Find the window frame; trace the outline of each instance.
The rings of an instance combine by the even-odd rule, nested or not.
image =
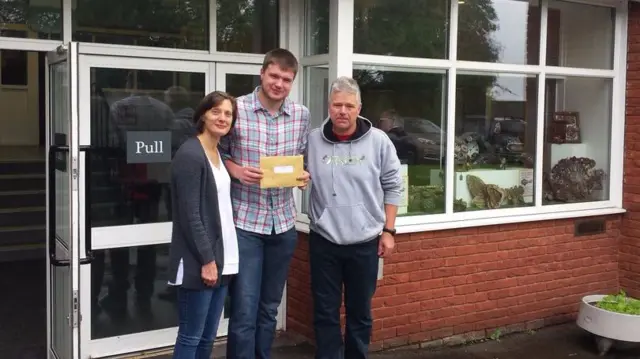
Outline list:
[[[446,71],[448,76],[447,103],[447,128],[455,128],[456,80],[458,71],[492,74],[499,73],[534,75],[538,78],[535,178],[534,206],[477,211],[453,212],[453,203],[455,194],[454,161],[446,161],[445,213],[397,217],[396,226],[399,233],[404,233],[559,219],[624,213],[623,202],[623,179],[624,141],[615,139],[624,139],[626,82],[628,0],[562,0],[583,4],[614,8],[615,14],[613,48],[613,68],[609,70],[585,68],[550,66],[546,64],[547,56],[547,21],[550,0],[531,1],[540,6],[539,57],[538,65],[457,61],[458,38],[458,1],[450,1],[449,42],[448,59],[437,59],[387,56],[353,53],[354,0],[330,0],[329,53],[301,58],[302,65],[313,65],[323,60],[328,60],[330,81],[339,76],[351,76],[355,67],[373,66],[380,67],[392,67],[399,71]],[[605,78],[612,80],[611,120],[609,174],[609,200],[593,202],[543,205],[542,199],[544,135],[545,121],[545,85],[547,77],[561,77],[565,76]],[[298,205],[297,229],[308,233],[309,218]],[[454,158],[454,146],[446,146],[446,158]],[[447,143],[454,143],[455,131],[447,131]]]

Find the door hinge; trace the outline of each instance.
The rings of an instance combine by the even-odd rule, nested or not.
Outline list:
[[[69,318],[69,326],[72,328],[78,328],[79,324],[81,321],[81,317],[79,311],[79,304],[78,291],[74,289],[72,297],[72,312]]]

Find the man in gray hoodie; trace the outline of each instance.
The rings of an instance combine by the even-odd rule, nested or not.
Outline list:
[[[311,175],[309,252],[311,272],[311,282],[314,304],[314,327],[317,346],[316,359],[367,358],[372,326],[371,303],[377,284],[378,265],[379,257],[388,256],[394,248],[395,222],[397,210],[402,198],[403,184],[400,172],[401,165],[392,142],[384,132],[372,126],[371,121],[359,116],[361,105],[360,89],[356,81],[346,77],[340,77],[331,84],[329,99],[329,118],[325,120],[322,126],[309,134],[307,159],[308,171]],[[346,327],[344,344],[340,327],[340,312],[343,284],[345,293]]]

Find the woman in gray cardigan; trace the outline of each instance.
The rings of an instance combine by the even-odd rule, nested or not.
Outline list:
[[[186,140],[177,151],[172,161],[171,184],[173,224],[170,257],[170,285],[177,285],[179,326],[173,359],[210,359],[213,345],[228,289],[230,277],[238,273],[238,250],[230,194],[230,178],[217,150],[219,140],[231,130],[237,117],[237,106],[234,98],[223,92],[215,91],[204,97],[193,116],[197,135]]]

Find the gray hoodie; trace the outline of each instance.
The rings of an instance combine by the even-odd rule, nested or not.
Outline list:
[[[356,131],[349,139],[341,141],[333,133],[331,120],[327,118],[321,127],[310,132],[308,140],[307,168],[312,178],[310,198],[310,229],[332,242],[341,245],[356,244],[374,239],[381,233],[385,220],[384,204],[400,205],[402,200],[403,184],[400,172],[401,165],[394,147],[388,136],[382,131],[373,127],[371,122],[363,117],[358,117]]]

